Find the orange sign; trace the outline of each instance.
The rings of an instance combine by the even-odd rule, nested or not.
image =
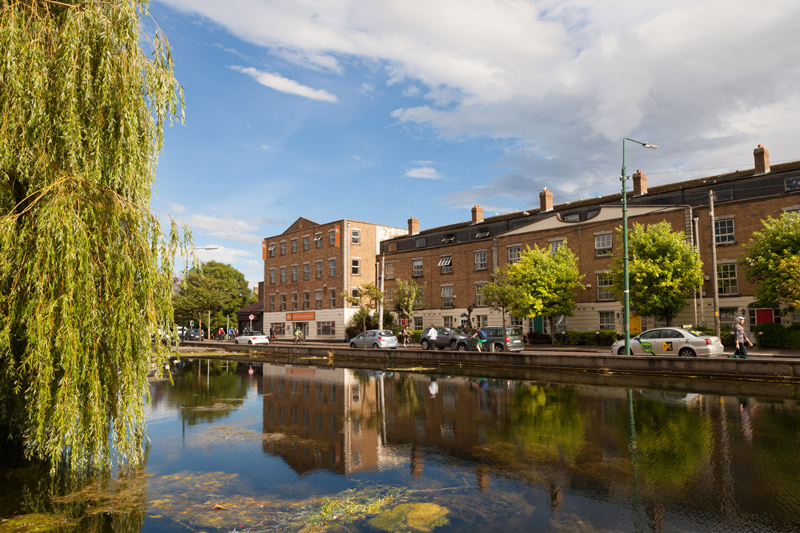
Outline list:
[[[340,227],[339,225],[335,225],[335,247],[340,247]]]
[[[266,260],[267,258],[267,245],[266,241],[262,241],[262,260]]]
[[[286,313],[286,321],[311,321],[315,320],[315,312],[297,312],[295,313]]]

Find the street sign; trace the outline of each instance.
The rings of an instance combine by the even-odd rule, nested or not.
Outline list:
[[[192,320],[190,320],[190,327],[193,327],[194,325],[194,321]]]
[[[252,314],[249,315],[249,320],[254,320],[255,318],[256,317]]]

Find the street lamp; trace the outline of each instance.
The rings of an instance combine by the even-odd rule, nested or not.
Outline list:
[[[622,202],[623,236],[623,266],[624,288],[623,296],[624,306],[625,353],[625,355],[630,355],[630,309],[629,286],[629,268],[628,245],[627,216],[627,181],[625,163],[625,140],[630,141],[641,145],[646,148],[657,150],[658,146],[628,138],[624,138],[622,142],[623,155],[621,176]]]

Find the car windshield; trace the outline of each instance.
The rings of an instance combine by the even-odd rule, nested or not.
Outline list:
[[[380,330],[379,333],[379,335],[384,336],[392,336],[395,334],[390,330]]]

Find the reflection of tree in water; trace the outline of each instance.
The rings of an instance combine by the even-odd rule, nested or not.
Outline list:
[[[236,374],[232,366],[226,371],[224,361],[211,361],[210,373],[214,378],[207,381],[206,377],[207,371],[206,367],[207,361],[195,360],[186,364],[172,385],[165,388],[165,396],[169,402],[182,407],[178,412],[183,422],[193,425],[211,422],[226,417],[232,412],[242,406],[243,399],[247,397],[252,386],[250,378]]]
[[[635,404],[634,411],[636,434],[637,467],[644,483],[648,487],[662,493],[666,492],[680,493],[689,482],[696,479],[708,461],[712,451],[713,439],[713,429],[710,420],[698,412],[688,410],[685,406],[672,404],[640,397]]]
[[[551,387],[533,385],[515,389],[509,403],[506,423],[491,432],[489,439],[489,445],[484,449],[491,460],[498,462],[505,468],[517,469],[520,463],[553,462],[561,461],[572,465],[584,441],[584,421],[578,409],[578,394],[573,388]]]
[[[416,381],[402,374],[399,380],[395,380],[395,397],[396,413],[400,416],[412,415],[417,413],[421,409],[422,399],[421,393],[417,388]]]

